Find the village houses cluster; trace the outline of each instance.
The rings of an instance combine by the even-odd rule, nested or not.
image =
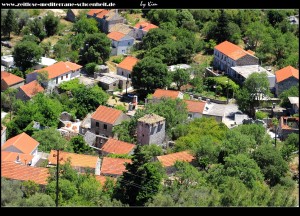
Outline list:
[[[133,68],[140,60],[130,54],[130,50],[136,43],[140,43],[149,30],[160,27],[144,21],[131,26],[125,24],[125,20],[116,9],[92,9],[87,12],[86,16],[97,21],[102,30],[111,41],[111,56],[120,55],[126,56],[116,67],[116,71],[112,72],[107,65],[101,65],[92,77],[87,77],[83,70],[84,66],[68,61],[58,61],[44,57],[31,73],[27,74],[24,79],[4,70],[13,65],[13,56],[1,56],[1,92],[13,87],[18,90],[16,97],[24,101],[30,100],[38,93],[48,94],[56,90],[61,83],[75,79],[80,79],[84,78],[94,85],[98,84],[104,90],[112,95],[119,89],[133,90],[131,79]],[[110,154],[127,155],[132,155],[137,145],[152,145],[169,146],[172,142],[166,139],[166,118],[153,113],[148,114],[138,119],[136,130],[137,140],[136,144],[121,141],[113,134],[113,128],[134,116],[136,110],[143,108],[137,96],[133,95],[126,112],[122,111],[110,106],[100,105],[94,112],[90,113],[82,120],[73,121],[69,113],[63,112],[60,117],[60,127],[56,129],[64,136],[82,136],[89,147],[94,149],[100,155],[94,156],[60,151],[59,163],[63,164],[69,159],[73,168],[82,173],[89,169],[95,174],[97,180],[103,184],[106,176],[116,178],[126,172],[125,163],[131,163],[131,159],[109,157]],[[276,71],[261,66],[254,52],[250,50],[244,50],[231,42],[225,41],[214,47],[213,58],[213,65],[206,68],[206,75],[215,77],[224,74],[236,82],[242,84],[253,72],[267,72],[269,87],[276,97],[285,90],[299,83],[299,71],[291,66],[284,67]],[[57,152],[53,148],[49,154],[39,151],[39,142],[34,139],[24,132],[7,140],[6,135],[6,127],[1,124],[1,172],[2,177],[24,181],[31,180],[40,185],[46,185],[49,174],[48,168],[58,165],[56,158]],[[232,128],[249,120],[248,116],[240,111],[230,103],[211,98],[192,95],[185,96],[185,90],[156,89],[151,98],[146,98],[143,104],[159,102],[162,98],[181,99],[186,103],[188,112],[187,120],[191,121],[196,118],[210,117],[224,123],[227,127]],[[195,158],[188,150],[155,157],[153,161],[159,161],[166,170],[167,174],[173,175],[175,161],[186,161],[192,164]],[[278,133],[283,140],[291,133],[299,133],[299,117],[294,117],[279,109],[277,115],[279,122],[279,128]],[[293,107],[293,113],[299,113],[299,97],[290,97],[290,102]],[[79,10],[69,9],[65,18],[74,23]],[[38,74],[44,71],[48,71],[48,80],[41,84],[38,80]],[[175,67],[190,68],[190,65],[169,65],[169,72]],[[48,160],[47,168],[36,166],[40,161]],[[268,127],[268,120],[258,122]],[[276,112],[274,104],[273,111]]]

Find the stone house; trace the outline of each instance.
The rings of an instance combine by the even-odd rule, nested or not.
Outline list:
[[[107,76],[102,76],[98,78],[97,77],[97,81],[99,81],[99,84],[103,90],[111,91],[115,91],[118,87],[119,81],[117,78],[115,78]]]
[[[86,171],[89,170],[96,175],[100,175],[100,159],[98,156],[94,156],[81,154],[72,153],[61,151],[59,151],[59,154],[60,164],[64,164],[66,161],[70,160],[71,166],[79,172],[82,173],[88,172]],[[52,149],[48,157],[49,165],[57,165],[57,151]]]
[[[225,41],[221,43],[214,47],[214,57],[213,64],[215,68],[226,72],[224,73],[230,75],[235,73],[231,71],[231,67],[250,65],[258,65],[259,63],[259,59],[253,54],[255,53],[250,50],[246,51],[241,48],[238,46],[227,41]]]
[[[125,163],[132,163],[131,159],[115,158],[103,157],[101,167],[101,175],[113,177],[117,177],[122,175],[126,170]]]
[[[95,135],[99,135],[107,137],[113,137],[113,133],[112,133],[114,126],[118,125],[119,124],[123,121],[129,119],[129,117],[121,111],[116,109],[100,105],[94,113],[92,114],[91,119],[91,132],[97,134]]]
[[[31,82],[20,87],[19,86],[19,91],[17,93],[16,98],[20,99],[24,101],[30,100],[30,99],[38,93],[40,92],[44,92],[44,88],[39,84],[37,80],[35,80]]]
[[[58,86],[62,82],[71,80],[80,76],[80,74],[82,66],[68,61],[64,62],[61,61],[48,67],[46,67],[42,69],[34,71],[26,75],[26,83],[28,83],[34,80],[37,80],[37,76],[39,72],[47,71],[48,73],[48,81],[42,84],[45,88],[48,91],[52,92],[54,88]]]
[[[24,132],[20,134],[7,140],[1,147],[1,151],[4,152],[10,152],[8,153],[4,153],[7,158],[6,160],[8,160],[15,161],[19,163],[28,164],[34,166],[35,164],[39,159],[38,154],[38,150],[39,142],[34,139],[28,135]]]
[[[157,161],[159,161],[166,170],[167,175],[170,175],[176,171],[174,165],[176,162],[177,161],[182,161],[190,163],[194,163],[196,158],[187,151],[181,151],[183,152],[178,152],[160,156],[156,156],[154,160]]]
[[[292,87],[293,86],[297,86],[295,85],[299,84],[299,70],[298,70],[291,66],[287,66],[287,67],[281,69],[275,72],[276,79],[275,88],[277,97],[284,91]]]
[[[102,156],[105,156],[109,154],[130,154],[128,155],[133,154],[133,150],[137,146],[131,143],[126,142],[111,138],[109,138],[104,144],[101,149]]]
[[[282,116],[280,119],[278,131],[279,137],[281,137],[282,140],[285,140],[288,136],[289,134],[294,133],[299,134],[299,117],[292,117]]]
[[[1,71],[1,91],[4,91],[9,88],[14,88],[16,89],[23,85],[24,85],[24,79],[11,73],[5,71]]]
[[[137,142],[140,144],[144,145],[157,144],[161,144],[164,142],[165,138],[165,118],[155,114],[148,114],[138,119],[137,130]]]
[[[90,18],[94,18],[98,23],[98,25],[101,31],[105,33],[109,33],[109,29],[111,29],[113,25],[120,23],[124,23],[125,21],[125,19],[121,16],[119,15],[118,10],[118,9],[111,10],[101,9],[92,9],[87,13],[87,17]]]
[[[134,42],[134,38],[128,35],[118,32],[112,32],[107,35],[107,37],[112,41],[112,45],[111,56],[120,55],[126,54],[130,52],[130,48],[132,47]]]
[[[137,40],[142,40],[143,37],[147,34],[150,29],[159,28],[159,27],[155,25],[148,22],[143,21],[138,23],[134,26],[133,31],[133,37]]]
[[[126,77],[131,78],[131,74],[134,66],[138,63],[139,59],[136,58],[132,56],[128,56],[121,61],[117,66],[117,73],[118,75]]]
[[[68,9],[66,16],[66,20],[70,21],[71,22],[75,22],[77,17],[78,17],[80,9]]]
[[[188,119],[190,119],[201,118],[203,114],[206,104],[206,102],[205,101],[189,100],[184,100],[187,105],[188,115]]]
[[[292,106],[293,112],[295,113],[299,113],[299,97],[288,97],[289,100]]]

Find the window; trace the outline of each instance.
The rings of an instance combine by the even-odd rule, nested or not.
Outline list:
[[[192,114],[188,114],[188,117],[189,119],[192,118]]]
[[[122,75],[124,75],[124,72],[122,70]]]
[[[96,127],[99,127],[99,122],[96,122]]]
[[[66,78],[68,78],[68,74],[66,74]]]
[[[130,42],[128,42],[128,45],[130,45]]]
[[[63,80],[63,76],[61,76],[61,80]]]
[[[128,78],[131,78],[131,74],[128,74]]]
[[[113,86],[116,86],[116,83],[114,83]]]
[[[58,77],[56,77],[56,84],[58,84]]]
[[[107,130],[107,125],[105,123],[103,126],[104,131],[105,130]]]

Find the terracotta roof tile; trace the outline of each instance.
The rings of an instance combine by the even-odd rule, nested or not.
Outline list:
[[[227,41],[225,41],[215,46],[215,50],[216,49],[229,57],[234,60],[240,59],[242,57],[246,55],[254,55],[251,53],[246,51],[240,47],[234,44]]]
[[[187,108],[188,112],[199,113],[203,113],[205,106],[206,102],[205,101],[189,100],[185,100],[186,104],[187,104]]]
[[[123,61],[118,64],[117,67],[127,70],[131,72],[132,72],[133,68],[137,63],[140,60],[132,56],[128,56],[124,59],[123,60]]]
[[[179,98],[178,97],[180,92],[179,91],[169,90],[160,89],[156,89],[153,95],[153,98],[156,98],[169,97],[173,99]]]
[[[291,66],[287,66],[287,67],[281,69],[275,72],[276,78],[276,82],[278,83],[291,77],[296,77],[294,78],[299,79],[299,70],[298,70]]]
[[[114,124],[117,120],[122,114],[122,111],[112,108],[100,105],[97,109],[93,114],[91,117],[91,118],[96,120],[102,122],[110,124]]]
[[[105,10],[106,9],[92,9],[90,10],[89,10],[87,14],[91,16],[94,16],[94,14],[98,14]]]
[[[1,164],[1,177],[4,177],[10,179],[25,181],[31,180],[38,184],[42,185],[46,185],[47,183],[47,179],[50,175],[48,170],[47,168],[35,167],[24,165],[17,164],[14,162],[7,161],[3,161]]]
[[[96,14],[96,17],[101,19],[106,15],[110,12],[109,11],[104,9],[105,10],[100,11],[102,12]]]
[[[34,156],[29,154],[25,154],[14,152],[5,151],[1,151],[1,161],[9,161],[13,162],[17,161],[17,157],[19,156],[19,161],[23,164],[27,164],[32,161],[32,160]]]
[[[118,41],[124,37],[125,37],[125,34],[121,33],[122,32],[113,31],[111,32],[107,35],[108,38],[113,40]]]
[[[103,187],[107,179],[112,179],[114,182],[114,184],[117,180],[118,179],[107,176],[99,175],[95,175],[96,180],[99,182],[100,182],[100,183]]]
[[[137,23],[134,27],[140,29],[140,28],[144,30],[145,31],[149,31],[150,29],[159,28],[159,27],[155,25],[148,22],[141,22]]]
[[[11,73],[5,71],[1,71],[1,80],[2,80],[9,86],[19,83],[23,81],[24,81],[24,79]]]
[[[56,77],[60,76],[68,72],[80,69],[83,66],[67,61],[68,62],[64,62],[60,61],[52,65],[41,69],[33,72],[36,72],[47,71],[49,76],[49,77],[47,78],[52,79]]]
[[[44,88],[38,83],[39,82],[35,80],[31,82],[20,87],[21,90],[22,88],[22,90],[27,96],[31,98],[32,97],[38,93],[41,92],[45,91],[44,90]]]
[[[166,155],[161,156],[157,156],[158,161],[162,163],[163,167],[169,167],[174,165],[176,161],[182,161],[191,162],[196,158],[186,151],[181,151],[183,152],[179,152]]]
[[[102,146],[101,150],[107,152],[107,153],[120,154],[129,154],[135,147],[135,145],[127,142],[125,142],[111,138],[109,138],[107,142]]]
[[[7,140],[2,146],[2,150],[5,150],[11,147],[12,146],[20,151],[22,152],[20,153],[31,154],[38,146],[39,144],[40,143],[28,135],[24,132],[20,134]]]
[[[65,163],[70,157],[71,162],[71,166],[76,167],[84,167],[91,168],[95,169],[99,158],[98,156],[94,156],[81,154],[72,153],[60,151],[59,153],[60,163]],[[51,164],[57,164],[57,157],[55,156],[57,151],[52,149],[49,155],[48,160]]]
[[[131,160],[129,159],[115,158],[103,157],[102,161],[101,170],[101,174],[104,175],[122,175],[122,174],[125,170],[126,172],[125,163],[131,163]]]

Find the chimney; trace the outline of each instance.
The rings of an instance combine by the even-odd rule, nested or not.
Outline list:
[[[201,101],[202,99],[202,97],[198,97],[198,100]]]
[[[190,95],[190,100],[193,100],[193,95]]]
[[[16,163],[20,163],[20,158],[19,153],[16,158],[16,162],[15,160]]]
[[[206,99],[206,101],[209,105],[210,103],[210,99]]]

